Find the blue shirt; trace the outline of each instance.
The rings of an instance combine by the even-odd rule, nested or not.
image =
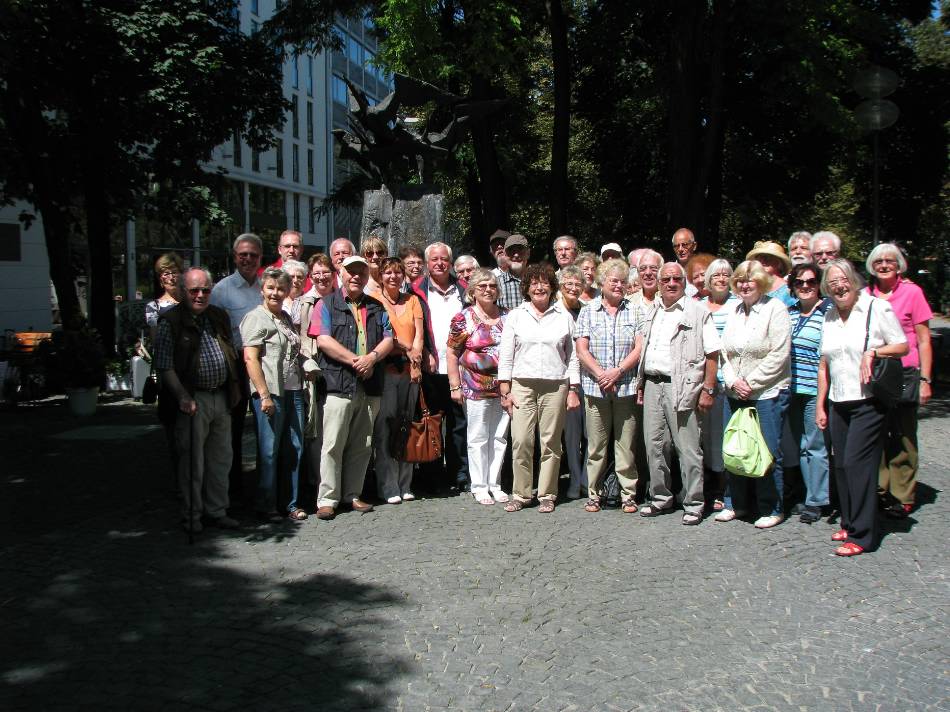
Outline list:
[[[726,322],[730,309],[733,311],[739,299],[736,295],[730,293],[724,305],[716,312],[711,312],[712,320],[721,339]],[[723,382],[721,368],[717,368],[717,380],[721,385]],[[704,304],[709,301],[709,297],[705,297],[701,300]]]
[[[809,316],[803,316],[798,301],[789,310],[791,333],[791,393],[817,396],[817,378],[825,311],[829,308],[830,300],[826,297],[815,308]]]
[[[626,300],[621,298],[615,316],[611,316],[604,307],[601,298],[597,296],[582,308],[578,317],[574,335],[575,339],[586,337],[589,341],[589,351],[596,361],[605,369],[616,367],[634,349],[637,335],[641,327],[639,311]],[[615,393],[608,395],[618,397],[627,397],[635,394],[635,384],[636,368],[631,368],[618,379]],[[581,386],[586,395],[599,398],[608,397],[603,394],[597,382],[586,369],[581,368]]]

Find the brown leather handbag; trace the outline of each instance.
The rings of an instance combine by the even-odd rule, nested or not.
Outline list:
[[[421,463],[430,462],[442,457],[443,450],[442,429],[443,413],[432,414],[428,408],[421,385],[419,391],[419,408],[421,412],[421,421],[410,421],[408,425],[404,450],[399,460],[410,463]]]

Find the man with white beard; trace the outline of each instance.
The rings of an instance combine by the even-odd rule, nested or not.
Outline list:
[[[498,305],[509,310],[519,306],[524,300],[521,288],[521,275],[530,258],[530,248],[525,237],[519,234],[511,234],[505,242],[505,251],[509,264],[508,271],[497,277],[499,290]]]

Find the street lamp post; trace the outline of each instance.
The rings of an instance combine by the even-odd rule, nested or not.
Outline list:
[[[875,245],[880,242],[879,225],[879,132],[897,122],[900,111],[896,104],[884,98],[894,92],[900,84],[900,77],[892,70],[872,64],[856,74],[853,85],[856,92],[866,100],[855,108],[855,117],[859,125],[872,132],[873,153],[873,241]]]

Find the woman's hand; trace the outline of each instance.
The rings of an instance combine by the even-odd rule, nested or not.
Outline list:
[[[919,402],[921,405],[925,404],[931,400],[932,394],[932,388],[931,384],[921,381],[920,384],[919,398]]]
[[[461,386],[450,386],[450,396],[452,400],[460,405],[464,403],[464,395]]]
[[[572,411],[577,409],[581,406],[580,399],[578,393],[574,390],[569,390],[567,398],[567,410]]]
[[[422,349],[421,348],[417,349],[409,349],[407,353],[408,358],[411,364],[421,367],[422,361]]]
[[[276,411],[276,406],[270,396],[260,398],[261,404],[261,410],[265,415],[270,416],[274,415]]]
[[[597,379],[600,388],[605,391],[611,390],[612,388],[622,376],[622,370],[618,367],[603,370]]]
[[[741,400],[747,400],[752,393],[752,389],[744,378],[740,378],[733,382],[731,388]]]
[[[502,408],[511,416],[513,415],[513,410],[518,408],[517,404],[510,393],[504,393],[500,396]]]
[[[874,350],[868,350],[863,354],[861,362],[860,372],[862,385],[866,384],[870,382],[873,370],[874,354]]]
[[[818,428],[823,431],[827,428],[828,420],[824,405],[820,403],[816,405],[815,422]]]

